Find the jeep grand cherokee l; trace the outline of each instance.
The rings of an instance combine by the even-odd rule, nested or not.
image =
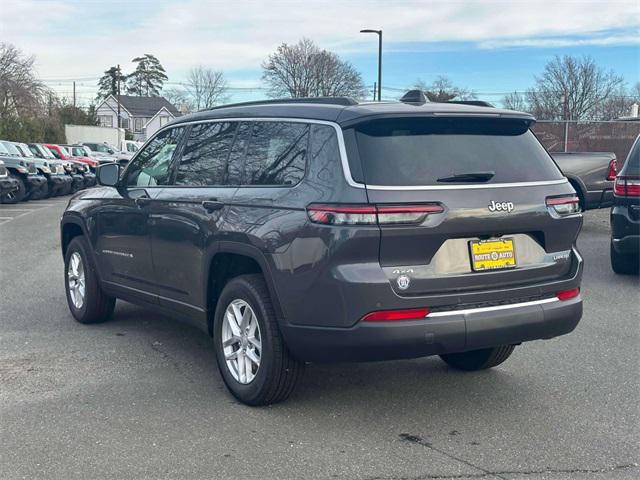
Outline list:
[[[286,399],[300,378],[305,362],[382,360],[438,355],[451,367],[466,370],[486,369],[504,362],[519,343],[566,334],[575,328],[583,312],[579,288],[583,262],[574,244],[583,221],[575,191],[530,130],[534,120],[529,114],[470,105],[424,102],[359,104],[345,97],[250,103],[214,109],[182,117],[163,127],[142,147],[122,173],[118,164],[99,166],[100,188],[74,195],[60,223],[68,306],[79,323],[103,322],[112,315],[116,297],[168,313],[202,328],[212,336],[220,372],[231,393],[248,405],[262,405]]]

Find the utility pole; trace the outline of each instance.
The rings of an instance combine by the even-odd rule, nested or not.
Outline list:
[[[563,104],[563,109],[564,131],[564,152],[568,152],[568,141],[569,129],[568,106],[568,96],[566,90],[562,96]]]
[[[73,81],[73,104],[74,110],[76,107],[76,83],[77,82]]]
[[[121,132],[120,127],[121,129],[121,116],[120,93],[120,81],[121,75],[120,64],[118,64],[116,73],[117,77],[117,113],[118,143],[117,148],[121,148],[122,140],[120,137]]]
[[[374,81],[373,90],[373,101],[377,100],[376,99],[376,87],[377,83],[375,82]]]
[[[381,86],[382,80],[381,82],[382,70],[382,30],[374,29],[362,29],[359,33],[374,33],[378,35],[378,69],[377,92],[378,96],[377,100],[381,102]]]
[[[121,124],[121,116],[120,95],[120,66],[118,63],[116,72],[117,86],[117,125],[118,129],[120,128]],[[119,130],[118,132],[118,136],[120,134]]]

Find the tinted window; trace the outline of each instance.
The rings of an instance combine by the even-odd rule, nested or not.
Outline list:
[[[189,136],[184,148],[176,179],[176,185],[228,185],[229,178],[227,162],[237,126],[237,122],[215,122],[194,125],[191,129]]]
[[[229,156],[227,168],[227,185],[238,185],[242,184],[243,168],[250,137],[252,124],[246,122],[242,122],[237,126],[237,130],[232,148]]]
[[[309,125],[301,123],[275,122],[254,122],[251,138],[246,157],[243,178],[243,185],[295,185],[304,177],[309,138]]]
[[[446,118],[398,118],[372,121],[356,126],[356,136],[359,155],[363,170],[365,183],[375,185],[410,186],[433,185],[451,185],[451,183],[440,183],[438,179],[458,174],[484,172],[493,172],[494,176],[487,183],[504,183],[563,179],[562,175],[542,146],[523,121],[502,119]]]
[[[173,128],[162,132],[146,145],[127,169],[127,186],[149,186],[166,185],[170,179],[170,168],[173,155],[176,149],[184,128]]]

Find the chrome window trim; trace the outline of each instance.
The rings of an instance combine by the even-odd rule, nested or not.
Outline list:
[[[425,318],[445,317],[448,316],[463,315],[496,311],[546,304],[560,302],[560,300],[556,297],[552,297],[544,299],[526,302],[517,303],[505,305],[501,305],[486,307],[482,307],[458,310],[445,311],[429,313]]]
[[[569,183],[566,178],[556,180],[506,183],[461,185],[402,186],[368,185],[354,181],[350,171],[342,128],[337,122],[324,120],[301,118],[277,117],[223,117],[211,119],[206,119],[172,123],[162,127],[140,147],[129,163],[133,162],[138,153],[156,136],[166,129],[189,125],[206,123],[223,122],[260,121],[264,122],[273,121],[295,123],[304,123],[324,125],[333,127],[337,136],[343,174],[348,185],[355,188],[375,190],[398,191],[463,190],[472,189],[505,188],[541,186]]]

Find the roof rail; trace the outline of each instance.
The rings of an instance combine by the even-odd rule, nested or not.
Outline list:
[[[203,111],[207,111],[225,108],[245,106],[272,105],[273,104],[291,104],[300,103],[321,104],[347,106],[358,105],[357,101],[349,97],[302,97],[298,98],[290,98],[252,101],[222,105],[202,110]]]
[[[488,102],[480,100],[450,100],[445,102],[446,103],[451,103],[455,104],[468,105],[479,106],[495,108],[496,107],[492,104]]]

